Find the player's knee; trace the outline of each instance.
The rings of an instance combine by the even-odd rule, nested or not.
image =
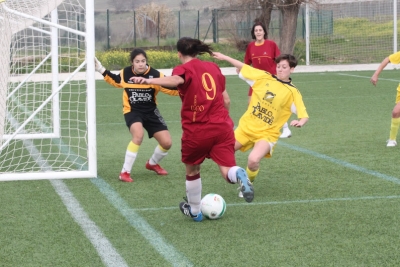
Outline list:
[[[161,142],[160,141],[160,146],[165,150],[169,150],[172,146],[172,141],[171,139],[169,140],[165,140]]]
[[[399,118],[400,116],[400,100],[395,106],[392,111],[392,118]]]
[[[247,167],[250,169],[248,170],[255,171],[259,169],[259,161],[251,158],[248,159],[248,163]]]
[[[139,138],[141,137],[135,137],[135,135],[132,139],[132,142],[137,145],[140,146],[143,140],[143,137]]]

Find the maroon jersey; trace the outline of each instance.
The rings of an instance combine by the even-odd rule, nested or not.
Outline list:
[[[252,66],[257,69],[264,70],[276,76],[276,67],[275,58],[280,55],[280,51],[277,45],[274,41],[270,40],[264,40],[264,43],[258,46],[255,42],[251,42],[248,46],[246,50],[245,58],[244,59],[244,63]]]
[[[182,77],[186,81],[177,87],[182,101],[181,115],[181,119],[183,131],[183,138],[204,138],[216,136],[223,132],[232,131],[234,125],[227,109],[225,108],[222,94],[225,89],[225,78],[220,69],[215,63],[200,60],[196,58],[184,64],[178,66],[173,69],[172,75],[177,75]]]
[[[276,76],[276,67],[275,58],[280,55],[280,51],[277,45],[274,41],[270,40],[266,40],[260,45],[256,44],[255,41],[251,42],[247,47],[244,59],[244,63],[252,66],[257,69],[264,70]],[[250,86],[248,94],[250,97],[252,94],[252,89]]]

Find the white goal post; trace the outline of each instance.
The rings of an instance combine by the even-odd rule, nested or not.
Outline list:
[[[0,181],[48,179],[83,178],[93,178],[97,176],[95,85],[94,59],[95,55],[94,32],[94,0],[0,0],[0,142]]]

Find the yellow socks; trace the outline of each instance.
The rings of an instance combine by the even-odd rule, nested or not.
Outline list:
[[[251,171],[247,166],[246,170],[248,177],[250,181],[251,182],[253,183],[255,179],[259,172],[259,169],[255,170],[257,171]]]
[[[161,152],[165,153],[168,152],[168,149],[164,149],[161,145],[158,145],[158,149],[159,148]]]
[[[398,130],[400,125],[400,118],[392,118],[391,123],[390,135],[389,139],[392,140],[396,140],[397,134],[398,134]]]
[[[128,151],[133,153],[137,153],[139,149],[140,146],[135,144],[131,141],[128,145],[127,150]]]

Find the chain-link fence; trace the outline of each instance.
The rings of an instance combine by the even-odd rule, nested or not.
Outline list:
[[[99,12],[95,13],[96,37],[96,49],[101,50],[138,47],[151,48],[174,49],[178,39],[184,36],[194,37],[204,41],[217,43],[228,42],[235,44],[238,40],[251,41],[250,31],[255,19],[259,18],[262,13],[262,9],[209,9],[205,8],[201,10],[165,11],[146,13],[136,11],[126,12]],[[310,64],[371,63],[380,62],[384,56],[394,51],[394,20],[393,8],[400,0],[377,0],[373,1],[359,1],[311,6],[309,14]],[[294,54],[299,58],[304,59],[306,52],[306,7],[302,5],[297,19],[296,40]],[[280,46],[280,34],[282,30],[282,15],[278,9],[273,9],[268,31],[268,38],[273,39]]]
[[[130,47],[175,47],[176,41],[181,37],[187,36],[209,41],[213,41],[212,24],[212,10],[206,10],[200,11],[196,10],[187,10],[183,11],[158,12],[150,14],[146,14],[134,11],[128,12],[114,12],[108,11],[104,13],[95,13],[96,29],[96,49],[108,49]]]
[[[328,63],[337,64],[352,64],[375,63],[381,62],[384,58],[398,49],[397,40],[397,17],[399,13],[400,0],[378,0],[374,1],[357,1],[345,3],[328,4],[320,5],[315,9],[310,11],[310,64],[324,64]]]
[[[235,9],[205,9],[201,11],[195,10],[160,12],[153,14],[144,14],[141,12],[132,11],[128,12],[97,12],[95,16],[96,24],[96,49],[108,49],[137,46],[156,47],[174,46],[179,38],[185,36],[197,38],[204,41],[217,43],[232,40],[240,39],[251,40],[251,35],[250,31],[255,19],[261,15],[261,9],[252,10],[250,9],[241,10]],[[279,37],[281,21],[281,16],[279,10],[275,9],[273,11],[268,33],[269,37],[279,42]],[[301,39],[304,32],[304,15],[302,12],[299,17],[298,35]]]

